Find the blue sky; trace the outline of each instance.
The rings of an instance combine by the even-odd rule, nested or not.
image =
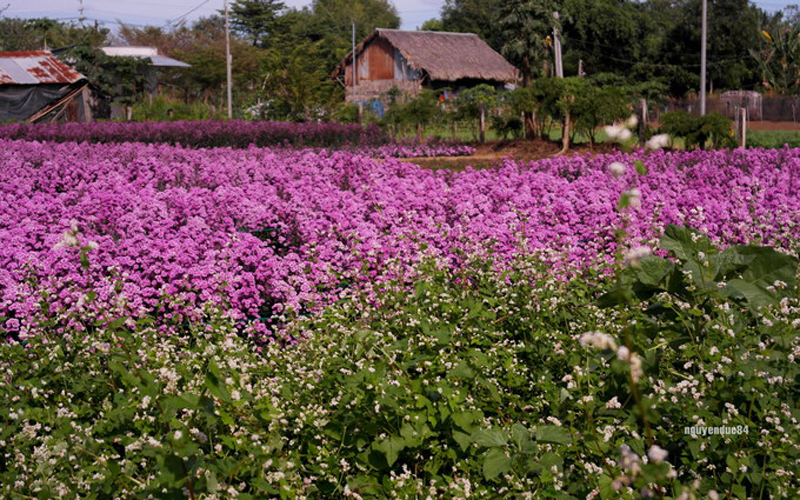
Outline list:
[[[210,15],[223,8],[223,0],[92,0],[83,0],[84,14],[87,19],[101,21],[111,28],[118,19],[128,24],[143,25],[163,25],[182,17],[190,21],[199,17]],[[8,5],[7,10],[2,14],[12,17],[47,17],[63,19],[79,18],[80,0],[0,0],[0,9]],[[415,29],[428,19],[437,17],[445,0],[394,0],[394,4],[401,16],[403,29]],[[311,4],[311,0],[283,0],[286,5],[292,7],[300,7]]]
[[[91,21],[97,20],[110,28],[120,20],[131,25],[164,25],[171,21],[185,19],[190,21],[199,17],[211,15],[223,7],[223,0],[83,0],[85,18]],[[80,0],[0,0],[0,9],[8,5],[3,15],[15,17],[50,17],[62,19],[77,19],[79,15]],[[438,16],[444,0],[393,0],[401,16],[403,29],[416,29],[426,20]],[[793,3],[800,3],[800,0],[789,1],[773,0],[755,0],[754,3],[766,11],[773,12]],[[288,6],[299,7],[310,4],[312,0],[283,0]]]

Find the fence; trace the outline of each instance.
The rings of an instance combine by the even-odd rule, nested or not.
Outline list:
[[[748,119],[755,121],[788,122],[800,122],[800,96],[764,96],[756,92],[744,91],[731,91],[720,95],[708,96],[706,106],[707,113],[719,113],[735,121],[737,110],[743,108],[747,110]],[[683,99],[672,99],[655,109],[651,116],[657,120],[659,112],[676,111],[681,110],[695,113],[699,112],[699,98],[685,98]]]

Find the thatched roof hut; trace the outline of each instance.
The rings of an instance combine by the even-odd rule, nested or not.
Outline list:
[[[455,85],[469,86],[479,83],[501,85],[517,81],[519,72],[475,34],[425,31],[405,31],[390,29],[377,29],[356,47],[356,63],[357,71],[356,86],[364,88],[358,90],[359,96],[365,96],[396,86],[402,90],[412,90],[427,86]],[[352,52],[337,67],[332,76],[347,86],[352,86]]]

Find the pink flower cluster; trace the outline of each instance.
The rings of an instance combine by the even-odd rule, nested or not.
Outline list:
[[[630,211],[631,246],[649,243],[668,222],[698,227],[723,245],[756,240],[785,247],[797,245],[800,204],[800,150],[652,153],[643,158],[651,173],[639,179],[631,166],[636,157],[624,154],[552,159],[524,165],[509,161],[497,169],[461,172],[431,171],[392,159],[381,161],[345,152],[244,149],[186,149],[168,145],[45,143],[0,139],[0,315],[9,318],[2,327],[8,331],[33,324],[47,302],[51,315],[85,306],[87,288],[97,291],[95,302],[112,304],[122,313],[137,316],[155,312],[177,320],[197,317],[205,303],[221,304],[237,318],[270,318],[292,308],[296,313],[336,299],[348,287],[407,272],[424,256],[435,256],[446,265],[459,266],[470,256],[488,256],[501,266],[521,255],[534,254],[558,267],[575,269],[607,261],[615,248],[614,232],[622,217],[615,209],[620,193],[636,184],[641,192],[641,206]],[[69,235],[74,220],[78,229],[76,239],[88,258],[89,270],[82,268],[79,249]],[[606,167],[615,160],[628,166],[624,175],[614,178]]]

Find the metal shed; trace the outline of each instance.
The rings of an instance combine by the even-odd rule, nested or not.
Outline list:
[[[89,95],[88,82],[84,76],[52,55],[49,51],[25,51],[21,52],[0,52],[0,123],[16,121],[38,122],[43,121],[70,121],[83,122],[92,121],[88,103]]]

